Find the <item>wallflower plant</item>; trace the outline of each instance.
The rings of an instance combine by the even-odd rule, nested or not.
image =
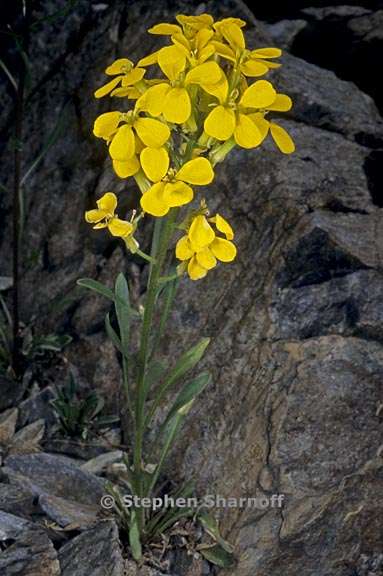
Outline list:
[[[286,155],[294,152],[294,143],[285,129],[268,116],[287,111],[293,106],[290,97],[278,93],[271,82],[262,77],[281,64],[274,61],[281,55],[280,49],[267,47],[247,49],[243,32],[244,20],[229,17],[216,23],[208,13],[197,16],[177,15],[177,23],[160,23],[150,28],[148,33],[164,37],[166,45],[136,63],[121,57],[106,68],[106,74],[112,78],[95,92],[95,98],[118,98],[117,109],[101,114],[94,122],[93,135],[105,141],[117,178],[135,178],[141,194],[139,207],[126,220],[123,214],[117,215],[118,198],[109,190],[96,202],[98,206],[85,212],[85,219],[96,229],[107,229],[112,236],[121,238],[129,251],[150,262],[141,321],[139,351],[135,354],[132,349],[131,321],[139,316],[129,303],[129,286],[123,274],[118,275],[114,291],[93,280],[81,279],[78,283],[102,294],[113,301],[118,328],[118,334],[108,314],[105,329],[121,354],[126,410],[132,424],[132,447],[126,457],[129,491],[140,498],[152,496],[156,491],[164,463],[178,436],[180,427],[195,399],[211,381],[210,373],[204,372],[186,381],[172,400],[174,389],[199,362],[210,341],[204,338],[169,366],[158,358],[158,347],[165,330],[180,278],[185,275],[192,281],[201,281],[219,265],[232,262],[237,256],[233,228],[222,213],[211,214],[206,199],[210,194],[204,187],[213,182],[218,166],[235,146],[250,149],[259,147],[270,134],[277,148]],[[191,510],[179,510],[148,515],[148,509],[138,508],[123,512],[129,531],[131,550],[136,560],[141,558],[143,544]],[[158,448],[151,446],[149,454],[144,453],[145,436],[165,397],[170,407],[156,436]],[[135,236],[139,226],[152,217],[154,224],[150,255],[142,251]],[[173,265],[173,245],[178,266]],[[154,454],[158,461],[153,465]]]

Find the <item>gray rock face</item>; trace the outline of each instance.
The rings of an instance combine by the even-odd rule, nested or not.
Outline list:
[[[4,547],[0,555],[0,572],[2,576],[60,576],[61,572],[56,552],[51,541],[43,531],[35,527],[32,523],[10,514],[0,512],[0,539]]]
[[[259,151],[235,150],[222,166],[217,167],[215,184],[205,191],[212,212],[219,211],[233,223],[239,256],[233,265],[222,265],[198,283],[182,280],[171,329],[162,350],[172,358],[203,335],[214,337],[203,365],[213,372],[214,382],[189,413],[185,429],[168,468],[170,476],[197,480],[198,494],[218,494],[232,497],[285,494],[284,508],[218,510],[224,535],[235,544],[240,564],[228,574],[239,576],[346,576],[362,574],[378,576],[381,569],[382,465],[381,435],[383,363],[382,332],[382,199],[378,174],[383,136],[381,119],[373,100],[350,82],[294,56],[285,55],[283,67],[272,75],[280,91],[291,94],[295,103],[289,119],[281,122],[292,133],[298,149],[292,157],[283,157],[269,140]],[[90,135],[95,116],[116,104],[92,99],[93,90],[103,81],[102,69],[118,55],[136,59],[157,45],[157,39],[144,37],[144,30],[154,22],[170,20],[175,12],[192,11],[188,2],[130,2],[117,1],[106,10],[96,11],[90,3],[81,0],[64,26],[54,25],[42,33],[32,52],[37,87],[27,115],[25,161],[28,166],[60,115],[60,104],[71,97],[65,111],[66,136],[52,149],[27,184],[28,255],[38,253],[37,265],[24,269],[22,317],[39,316],[41,330],[70,326],[78,337],[69,350],[70,360],[117,405],[121,374],[115,355],[105,340],[102,324],[107,303],[89,294],[71,292],[78,277],[87,276],[111,283],[121,265],[128,270],[132,260],[108,236],[89,230],[83,221],[83,213],[106,189],[118,192],[127,210],[138,200],[133,184],[120,181],[112,174],[103,146]],[[100,554],[117,559],[109,567],[114,576],[120,563],[115,529],[107,523],[85,532],[60,550],[62,576],[99,576],[95,567]],[[59,466],[60,478],[44,475],[44,455],[8,457],[7,467],[42,484],[43,491],[60,482],[72,483],[73,475]],[[235,1],[203,4],[216,15],[248,16]],[[2,262],[9,264],[9,230],[7,217],[1,241]],[[99,484],[72,485],[79,497],[97,493]],[[250,26],[251,37],[272,44],[264,30]],[[10,198],[5,199],[2,210],[9,210]],[[51,493],[61,498],[60,488]]]
[[[113,521],[105,521],[96,527],[83,533],[61,548],[59,552],[59,556],[61,571],[61,576],[103,576],[107,574],[111,576],[122,576],[124,568],[124,563],[121,555],[117,528]]]

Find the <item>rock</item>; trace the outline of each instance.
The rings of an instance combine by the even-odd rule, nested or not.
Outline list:
[[[35,511],[34,500],[34,495],[24,487],[10,484],[0,483],[0,510],[18,516],[29,516]]]
[[[13,380],[1,374],[0,375],[0,412],[10,408],[18,404],[23,396],[25,392],[25,386],[23,381]]]
[[[27,520],[6,512],[0,511],[0,540],[3,541],[9,540],[13,540],[17,539],[20,534],[24,531],[34,529],[34,525]]]
[[[31,530],[23,531],[16,541],[4,550],[2,552],[0,556],[0,571],[3,576],[61,576],[60,568],[56,551],[48,537],[44,532],[32,528]]]
[[[40,450],[40,443],[44,437],[45,429],[45,419],[40,419],[25,427],[18,431],[13,438],[9,450],[9,454],[23,454],[37,452]]]
[[[6,411],[0,415],[0,445],[7,446],[13,438],[15,431],[18,414],[17,408],[13,408]]]
[[[50,518],[60,526],[67,529],[80,530],[84,530],[95,524],[100,509],[99,506],[82,504],[70,500],[47,494],[42,494],[39,498],[38,502],[40,507],[45,513]]]
[[[19,455],[9,456],[5,462],[4,474],[15,473],[25,478],[38,496],[47,494],[72,500],[87,505],[98,505],[104,492],[103,485],[103,481],[90,473],[81,470],[72,464],[56,456],[48,454],[42,453],[40,454]]]
[[[61,572],[61,576],[104,576],[106,573],[109,576],[122,576],[124,568],[124,562],[121,554],[117,526],[113,521],[104,521],[95,527],[81,534],[62,547],[59,552],[59,557]]]
[[[372,14],[371,10],[369,10],[361,6],[353,6],[345,5],[343,6],[327,6],[323,8],[317,8],[312,7],[303,9],[301,13],[317,20],[322,20],[328,18],[333,18],[345,20],[345,19],[363,16]]]
[[[372,98],[363,93],[352,83],[339,80],[332,71],[322,69],[301,59],[286,53],[282,60],[283,66],[272,73],[279,91],[289,94],[293,100],[293,118],[310,126],[316,126],[333,132],[337,132],[349,138],[360,142],[369,138],[381,146],[383,142],[383,125],[382,120]]]
[[[87,462],[81,466],[81,470],[87,471],[97,475],[99,475],[104,471],[111,465],[121,461],[124,453],[120,450],[116,451],[108,452],[92,459]]]
[[[56,396],[52,387],[47,387],[23,402],[18,406],[19,412],[18,426],[24,426],[39,419],[44,419],[48,427],[51,426],[58,421],[53,408],[51,402]]]
[[[273,24],[267,25],[263,23],[267,31],[270,35],[272,39],[274,44],[279,48],[289,51],[292,46],[293,42],[295,38],[307,25],[307,20],[298,19],[296,20],[282,20],[277,22]]]

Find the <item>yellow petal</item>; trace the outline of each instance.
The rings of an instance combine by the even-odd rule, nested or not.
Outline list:
[[[121,113],[117,111],[108,112],[101,115],[95,120],[94,125],[93,132],[95,136],[107,140],[110,138],[117,129],[121,117]]]
[[[265,80],[259,80],[246,89],[240,101],[240,105],[245,107],[262,108],[266,108],[275,101],[276,97],[276,92],[274,88],[271,83]]]
[[[231,61],[235,61],[235,54],[231,47],[221,42],[217,41],[213,41],[212,44],[214,45],[216,53],[220,56],[221,56]]]
[[[197,31],[203,28],[208,28],[212,26],[214,22],[213,18],[210,14],[202,13],[202,14],[195,16],[186,15],[180,14],[176,16],[176,19],[182,26],[191,28]]]
[[[191,112],[191,103],[189,95],[185,88],[172,88],[167,93],[163,102],[163,114],[167,121],[173,123],[181,124],[185,122],[189,119]]]
[[[270,128],[271,134],[275,142],[282,153],[287,154],[292,154],[295,150],[295,145],[292,139],[285,129],[278,125],[274,123],[270,123]]]
[[[199,30],[195,38],[195,46],[198,51],[201,51],[207,45],[214,35],[214,31],[210,29],[205,28],[200,30]]]
[[[189,54],[192,50],[192,48],[190,42],[181,32],[176,34],[172,35],[172,42],[176,44],[178,46],[184,51],[185,55],[189,55]]]
[[[164,182],[159,182],[154,184],[149,190],[142,195],[140,202],[142,209],[146,212],[154,216],[159,217],[164,216],[169,210],[169,205],[164,201],[163,194],[165,186]]]
[[[233,49],[238,49],[243,50],[245,47],[245,41],[244,36],[242,31],[238,25],[233,23],[230,23],[221,27],[220,27],[219,31],[225,38],[229,44]]]
[[[134,66],[133,62],[128,59],[124,58],[123,58],[115,60],[111,65],[106,68],[105,73],[108,75],[113,75],[122,74],[133,67]]]
[[[104,219],[108,214],[108,212],[104,210],[92,209],[93,210],[86,211],[85,214],[85,218],[86,222],[91,223],[97,223]]]
[[[206,247],[200,251],[196,253],[196,258],[199,265],[204,268],[208,270],[212,269],[216,266],[217,262],[215,257],[209,248],[210,247]]]
[[[145,66],[153,65],[153,64],[157,63],[158,59],[159,50],[139,60],[137,64],[138,67]]]
[[[157,182],[161,180],[167,173],[169,166],[169,156],[165,148],[151,148],[147,147],[142,150],[140,157],[141,165],[145,173],[149,180],[153,182]]]
[[[178,260],[184,261],[190,259],[193,255],[194,253],[191,247],[190,242],[188,238],[188,236],[184,236],[177,242],[176,247],[176,256]]]
[[[203,157],[199,157],[189,161],[185,163],[177,173],[175,179],[184,181],[190,184],[197,185],[204,185],[208,184],[212,182],[214,178],[214,173],[210,161]]]
[[[134,155],[135,149],[135,143],[134,134],[130,125],[125,124],[119,128],[111,143],[109,148],[109,152],[113,160],[118,160],[122,161],[130,159]]]
[[[194,218],[188,232],[188,236],[193,250],[198,251],[209,245],[215,238],[215,234],[212,228],[208,222],[205,216],[199,215]]]
[[[229,24],[235,24],[240,28],[246,26],[246,22],[243,20],[239,18],[232,17],[228,17],[218,21],[214,24],[214,28],[219,32],[221,28],[226,26]]]
[[[214,108],[206,118],[204,124],[204,129],[207,134],[219,140],[228,140],[232,135],[234,131],[236,122],[235,119],[235,114],[233,110],[220,105]]]
[[[189,203],[193,200],[194,194],[193,189],[189,186],[183,182],[166,183],[163,196],[166,203],[171,207],[175,207],[184,205]]]
[[[247,116],[243,114],[239,114],[236,127],[234,132],[234,136],[236,143],[240,146],[244,148],[252,148],[258,146],[262,141],[262,136],[259,130],[252,120]]]
[[[196,84],[203,85],[205,84],[210,85],[218,83],[221,80],[223,72],[217,63],[213,61],[209,61],[199,65],[189,71],[186,76],[185,81],[185,85],[192,84]]]
[[[248,115],[248,116],[255,124],[259,130],[261,134],[262,141],[265,139],[268,133],[270,125],[270,122],[264,118],[263,114],[259,112],[260,113],[256,113]]]
[[[281,56],[282,52],[283,51],[278,48],[262,48],[251,51],[251,57],[258,58],[276,58]]]
[[[202,278],[206,276],[207,272],[207,270],[201,266],[200,265],[197,260],[195,256],[190,259],[188,266],[188,271],[189,277],[193,280],[197,280]]]
[[[246,76],[250,77],[254,77],[261,76],[267,73],[269,69],[267,65],[262,62],[255,61],[250,59],[244,62],[240,65],[241,72]]]
[[[161,49],[158,54],[158,63],[162,71],[171,81],[175,81],[181,73],[185,68],[186,64],[186,56],[177,46],[173,45],[171,46],[167,46]]]
[[[224,262],[229,262],[234,260],[236,256],[237,252],[235,245],[231,242],[227,240],[219,238],[215,238],[209,247],[212,252],[217,259]]]
[[[108,212],[109,215],[113,215],[114,212],[117,206],[117,198],[115,194],[111,192],[108,192],[103,195],[96,203],[99,209]]]
[[[133,227],[132,223],[125,221],[121,220],[118,218],[112,218],[108,224],[108,228],[110,232],[113,236],[119,237],[123,237],[129,235],[133,232]]]
[[[129,159],[123,161],[117,160],[113,160],[113,168],[116,174],[121,178],[127,178],[137,173],[140,168],[140,164],[138,160],[136,154]]]
[[[145,145],[153,148],[160,147],[167,141],[170,135],[170,131],[167,125],[163,123],[158,120],[149,118],[138,118],[134,123],[134,127],[139,137]]]
[[[290,110],[292,106],[292,101],[290,97],[284,94],[278,94],[277,93],[276,98],[272,104],[268,106],[268,110],[285,112]]]
[[[183,32],[182,31],[179,25],[164,23],[160,23],[156,25],[155,25],[149,29],[148,30],[149,33],[156,35],[171,35],[179,33]]]
[[[167,93],[170,89],[170,85],[166,83],[162,83],[153,86],[148,89],[137,101],[135,109],[148,111],[150,115],[155,116],[159,116],[162,112],[164,104],[164,100]]]
[[[214,84],[204,84],[200,86],[208,93],[214,96],[218,99],[221,104],[225,104],[227,99],[229,86],[225,73],[222,70],[220,81]]]
[[[133,69],[123,77],[122,84],[123,87],[129,86],[134,84],[138,82],[142,79],[146,72],[143,68],[139,68],[137,67]]]
[[[198,56],[198,61],[201,65],[203,63],[207,60],[215,53],[215,49],[213,45],[209,44],[199,51]]]
[[[223,233],[226,237],[227,240],[232,240],[234,237],[234,233],[232,228],[228,222],[221,216],[217,213],[215,217],[211,219],[215,224],[218,230]]]
[[[123,77],[122,76],[118,76],[94,92],[94,97],[96,98],[100,98],[110,93],[120,82]]]

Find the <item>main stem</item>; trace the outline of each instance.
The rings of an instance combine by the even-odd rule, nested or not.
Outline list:
[[[138,356],[138,375],[137,382],[135,411],[136,415],[134,458],[134,468],[136,480],[136,490],[139,497],[143,496],[144,489],[142,475],[142,457],[143,439],[145,416],[145,402],[147,393],[145,380],[150,348],[150,337],[155,309],[156,298],[159,284],[159,280],[165,260],[170,239],[172,234],[174,221],[177,212],[174,208],[167,217],[164,222],[157,220],[155,225],[154,238],[151,255],[153,258],[151,265],[146,296],[144,314],[141,335],[140,348]],[[137,511],[137,515],[140,529],[143,530],[145,522],[144,510],[141,506]]]

